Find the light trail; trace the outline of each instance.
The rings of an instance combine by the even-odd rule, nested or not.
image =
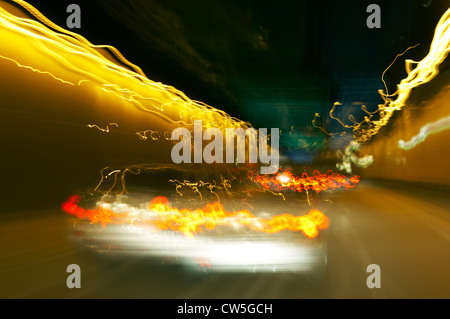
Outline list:
[[[344,149],[344,153],[340,150],[337,151],[337,154],[341,161],[336,164],[336,166],[339,170],[344,171],[349,174],[353,173],[352,172],[352,165],[363,168],[367,168],[369,166],[373,163],[373,155],[367,155],[363,157],[359,157],[356,153],[360,151],[360,144],[355,141],[351,141],[348,146]]]
[[[109,195],[120,196],[127,193],[126,186],[126,176],[129,174],[138,175],[144,172],[157,172],[169,170],[175,172],[185,172],[190,169],[177,165],[173,164],[158,164],[138,164],[130,165],[125,168],[121,169],[111,169],[108,167],[103,168],[100,172],[101,177],[95,188],[88,193],[91,195],[98,193],[104,195]],[[113,176],[113,180],[111,182],[111,176]],[[105,173],[108,169],[109,173]]]
[[[341,136],[346,134],[345,132],[341,133],[331,133],[325,130],[323,127],[316,124],[316,120],[321,118],[319,117],[321,117],[319,113],[315,113],[314,117],[312,121],[312,126],[319,129],[327,135],[330,136],[339,135],[337,134],[341,135]],[[332,112],[329,113],[332,114]]]
[[[152,140],[159,140],[161,134],[159,131],[149,130],[144,130],[134,133],[142,140],[148,140],[149,136]]]
[[[419,133],[413,137],[407,142],[403,140],[398,140],[398,147],[404,150],[410,150],[414,148],[418,145],[424,142],[429,135],[438,133],[450,129],[450,116],[447,116],[436,121],[425,125],[421,127]]]
[[[265,175],[261,175],[254,171],[248,171],[248,178],[252,181],[263,187],[265,189],[276,191],[289,190],[294,190],[298,192],[313,190],[318,193],[330,189],[335,189],[343,187],[347,189],[353,188],[359,181],[359,176],[346,177],[342,175],[329,171],[325,174],[315,170],[311,176],[304,172],[301,177],[295,176],[291,170],[285,170],[272,176]]]
[[[180,189],[184,187],[189,188],[194,194],[198,194],[201,200],[203,196],[199,188],[206,187],[212,195],[213,193],[217,197],[217,201],[220,202],[220,198],[218,193],[214,191],[214,189],[219,190],[223,190],[229,194],[230,194],[229,190],[231,187],[231,181],[221,176],[221,180],[218,184],[214,179],[212,182],[206,182],[201,180],[197,182],[191,182],[187,180],[181,181],[174,179],[170,179],[169,182],[176,184],[176,191],[180,196],[184,196],[183,195],[180,190]]]
[[[139,138],[140,139],[144,141],[149,139],[149,138],[154,141],[157,141],[162,140],[162,136],[165,138],[163,139],[168,141],[172,140],[171,138],[171,133],[173,133],[169,131],[165,131],[162,133],[159,131],[148,129],[149,130],[144,130],[136,132],[135,133]]]
[[[85,219],[94,224],[100,223],[104,228],[108,224],[114,224],[118,225],[127,224],[138,226],[153,226],[158,230],[171,230],[180,232],[189,237],[205,230],[213,230],[219,226],[233,227],[244,226],[254,231],[269,233],[276,233],[284,230],[301,231],[307,238],[316,238],[320,229],[326,229],[329,224],[328,218],[321,212],[315,209],[310,210],[306,215],[296,216],[289,214],[274,215],[270,219],[257,217],[247,210],[241,210],[233,212],[227,212],[219,202],[208,204],[202,208],[193,210],[173,208],[166,197],[160,196],[153,199],[144,211],[123,205],[119,211],[115,212],[111,204],[100,203],[97,209],[87,210],[77,205],[82,197],[74,195],[61,205],[63,211],[80,219]]]
[[[51,73],[47,71],[42,71],[37,69],[30,66],[20,64],[20,63],[13,59],[2,55],[0,55],[0,58],[15,63],[18,67],[31,70],[32,71],[41,74],[43,74],[51,76],[52,78],[65,84],[74,85],[74,83],[67,81],[64,80],[55,76]]]
[[[418,46],[420,44],[417,44],[408,48],[403,52],[399,54],[397,54],[393,61],[391,63],[384,71],[381,78],[385,88],[386,94],[389,94],[386,82],[385,83],[384,76],[385,74],[389,69],[396,61],[400,56],[402,56],[408,51]]]
[[[118,124],[116,123],[108,123],[110,124],[106,125],[106,128],[102,128],[95,124],[88,124],[87,126],[90,128],[96,128],[100,131],[108,133],[110,132],[110,126],[113,126],[118,127]]]
[[[191,125],[194,119],[201,119],[205,128],[213,127],[248,128],[250,124],[232,117],[220,110],[201,102],[189,99],[184,93],[171,86],[152,81],[144,74],[140,68],[127,60],[116,48],[106,45],[94,45],[80,35],[57,26],[40,13],[37,9],[24,1],[13,0],[37,19],[37,21],[30,19],[18,17],[7,10],[4,6],[0,7],[0,35],[4,42],[8,41],[24,48],[32,47],[34,51],[30,53],[32,59],[19,56],[15,57],[0,53],[0,58],[14,62],[18,67],[49,75],[53,78],[66,84],[77,85],[90,83],[103,92],[111,94],[131,103],[141,111],[152,113],[170,124]],[[30,64],[21,61],[28,61]]]
[[[354,140],[359,143],[366,142],[379,132],[381,128],[387,125],[394,112],[402,109],[406,104],[406,102],[414,88],[429,82],[439,73],[439,66],[446,58],[450,50],[450,9],[448,9],[440,19],[436,27],[431,45],[428,53],[422,60],[418,62],[410,60],[405,61],[406,70],[408,75],[397,86],[397,90],[393,94],[385,93],[381,90],[378,91],[385,103],[379,105],[377,110],[373,112],[369,112],[363,107],[364,112],[367,114],[364,119],[358,122],[352,117],[349,119],[354,123],[351,125],[345,124],[333,115],[336,106],[341,104],[336,102],[330,112],[330,117],[338,121],[343,127],[352,129]],[[380,117],[377,119],[372,119],[375,114]]]

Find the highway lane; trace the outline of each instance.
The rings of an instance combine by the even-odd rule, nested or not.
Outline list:
[[[320,199],[331,222],[328,231],[328,269],[323,281],[311,280],[311,276],[288,273],[263,273],[229,274],[215,273],[196,276],[181,266],[153,264],[142,258],[113,259],[106,256],[100,256],[91,250],[79,247],[70,238],[73,228],[67,216],[56,208],[52,209],[1,215],[0,230],[2,240],[0,260],[0,298],[7,298],[450,298],[450,200],[445,191],[416,187],[403,183],[383,183],[375,181],[363,181],[354,189],[321,194]],[[73,263],[81,266],[81,289],[68,289],[66,285],[66,266]],[[365,283],[369,274],[365,271],[369,264],[379,264],[381,271],[381,288],[369,289]]]

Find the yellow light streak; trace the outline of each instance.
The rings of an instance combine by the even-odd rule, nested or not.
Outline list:
[[[111,168],[109,167],[104,167],[100,172],[101,177],[97,185],[90,193],[92,196],[95,193],[99,193],[103,195],[109,195],[120,196],[127,193],[126,184],[126,176],[130,174],[137,175],[141,174],[143,172],[154,172],[168,170],[176,172],[184,172],[188,171],[188,168],[184,168],[181,166],[173,164],[163,164],[138,164],[130,165],[122,169],[112,169],[107,173],[104,172]]]
[[[231,187],[231,181],[221,176],[221,181],[217,183],[214,179],[212,182],[207,182],[200,180],[197,182],[192,182],[188,180],[180,181],[176,179],[170,179],[169,182],[174,183],[176,188],[176,192],[182,197],[183,195],[180,190],[184,187],[188,188],[196,194],[198,194],[201,200],[203,199],[203,195],[199,189],[203,187],[208,189],[210,193],[215,195],[217,197],[217,201],[220,202],[220,198],[218,193],[213,190],[225,190],[228,194]]]
[[[100,131],[108,133],[110,132],[110,126],[113,126],[118,127],[118,124],[116,123],[109,123],[104,129],[95,124],[88,124],[87,126],[90,128],[96,128]]]
[[[148,140],[149,138],[152,140],[156,141],[162,139],[162,135],[163,136],[165,140],[172,140],[171,137],[171,132],[169,131],[165,131],[162,133],[159,131],[148,129],[149,130],[144,130],[136,132],[134,133],[142,140]]]
[[[182,92],[171,86],[150,80],[139,67],[129,61],[114,47],[107,45],[94,45],[77,33],[66,30],[53,23],[27,2],[19,0],[12,1],[29,12],[36,20],[15,16],[1,5],[0,10],[0,36],[13,36],[22,40],[25,47],[32,46],[36,52],[46,58],[45,62],[36,55],[34,59],[30,55],[26,58],[9,56],[0,52],[0,58],[14,62],[19,67],[29,69],[35,72],[46,74],[59,81],[70,85],[89,83],[99,88],[102,92],[113,94],[119,98],[131,103],[140,110],[152,113],[170,124],[189,125],[193,124],[193,119],[201,119],[205,128],[212,127],[222,128],[227,127],[236,127],[248,128],[250,124],[230,116],[223,111],[201,102],[190,99]]]
[[[405,105],[413,89],[432,80],[439,72],[439,66],[445,59],[450,51],[450,8],[443,15],[436,26],[433,39],[428,53],[422,60],[418,62],[410,60],[405,60],[405,65],[408,75],[397,86],[396,92],[392,94],[388,93],[386,87],[386,93],[382,90],[378,90],[385,103],[379,105],[376,111],[370,112],[363,106],[363,111],[367,114],[362,121],[358,122],[351,115],[349,118],[353,125],[345,124],[332,114],[337,106],[342,104],[338,102],[334,103],[333,107],[330,112],[330,117],[338,121],[343,127],[352,129],[354,140],[359,143],[366,142],[379,132],[381,128],[387,125],[394,112],[402,109]],[[383,73],[383,78],[386,71],[399,56],[403,55],[406,51],[396,56],[396,58]],[[375,113],[378,113],[379,119],[372,119]],[[414,48],[410,46],[407,50]]]

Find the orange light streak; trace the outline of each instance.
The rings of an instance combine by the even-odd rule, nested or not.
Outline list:
[[[276,233],[284,230],[301,231],[307,238],[314,238],[318,236],[319,231],[327,228],[329,224],[328,218],[319,210],[311,209],[306,215],[296,216],[289,214],[283,214],[274,216],[269,219],[257,217],[247,210],[240,210],[233,212],[229,212],[218,202],[208,204],[202,208],[193,210],[187,209],[180,209],[172,207],[166,197],[160,196],[153,199],[148,206],[148,212],[153,216],[145,218],[148,214],[138,214],[132,210],[118,213],[106,205],[100,205],[95,209],[87,210],[79,206],[80,196],[74,195],[61,205],[63,211],[80,219],[87,219],[93,224],[100,223],[104,228],[108,224],[152,225],[159,230],[171,230],[180,232],[189,237],[205,230],[212,230],[219,226],[225,226],[229,227],[244,226],[254,231],[269,233]]]
[[[343,187],[347,189],[353,188],[359,181],[359,176],[355,176],[347,177],[333,172],[330,169],[327,174],[321,173],[317,170],[313,171],[312,177],[305,172],[300,177],[294,176],[291,170],[287,169],[274,175],[261,175],[254,171],[248,171],[248,178],[252,181],[269,190],[275,191],[290,190],[294,190],[299,192],[313,190],[318,193],[328,189],[335,189]]]

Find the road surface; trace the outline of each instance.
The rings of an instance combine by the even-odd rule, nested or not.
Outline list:
[[[450,199],[446,190],[435,189],[403,183],[363,181],[353,189],[323,194],[321,200],[327,203],[327,214],[331,220],[328,232],[328,269],[321,286],[305,276],[289,273],[257,273],[235,274],[214,273],[201,276],[191,276],[183,267],[153,264],[138,258],[111,260],[87,249],[82,249],[70,239],[71,227],[67,216],[56,207],[51,209],[2,215],[0,226],[2,242],[0,261],[0,298],[281,298],[285,299],[298,298],[450,298]],[[78,264],[81,269],[81,289],[69,289],[66,285],[66,267],[70,264]],[[380,288],[367,288],[366,281],[368,276],[367,267],[370,263],[380,266]]]

